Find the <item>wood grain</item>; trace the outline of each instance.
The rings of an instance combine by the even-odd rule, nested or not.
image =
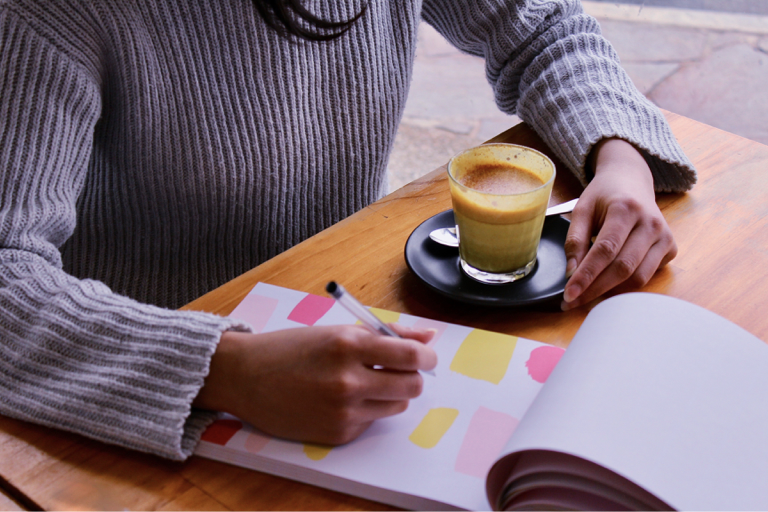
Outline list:
[[[11,495],[4,490],[0,488],[0,510],[5,511],[15,511],[26,510],[27,508],[18,503]]]
[[[24,507],[51,509],[208,509],[377,510],[386,506],[196,457],[181,464],[97,443],[75,435],[0,417],[0,484],[24,494]],[[186,308],[228,314],[256,283],[261,281],[321,295],[328,280],[338,280],[368,305],[526,337],[566,347],[582,322],[590,306],[563,313],[554,308],[498,309],[458,304],[431,291],[409,272],[403,257],[404,242],[415,227],[429,217],[451,207],[445,172],[441,167],[321,233],[189,304]],[[673,114],[666,113],[674,132],[699,172],[699,182],[691,193],[659,195],[657,199],[677,239],[680,254],[670,265],[658,272],[644,290],[676,296],[700,305],[731,320],[763,339],[768,339],[768,315],[764,314],[768,282],[762,275],[768,262],[768,147]],[[558,161],[554,204],[578,196],[582,188]],[[536,147],[550,153],[538,137],[524,125],[519,125],[493,139]]]

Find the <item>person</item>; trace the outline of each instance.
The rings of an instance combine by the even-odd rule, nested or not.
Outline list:
[[[248,325],[212,314],[175,309],[371,203],[385,194],[385,170],[411,78],[418,23],[422,18],[463,51],[482,56],[499,108],[528,122],[586,186],[566,240],[569,274],[563,308],[577,307],[616,287],[642,284],[677,252],[673,238],[655,202],[654,191],[685,191],[695,183],[695,173],[660,112],[634,88],[595,20],[584,14],[578,0],[319,0],[305,4],[299,0],[127,0],[4,0],[0,12],[0,413],[173,459],[187,458],[217,411],[231,412],[270,434],[313,442],[342,443],[354,438],[376,419],[402,411],[421,390],[420,371],[436,366],[435,354],[425,343],[432,334],[399,327],[402,341],[375,335],[358,326],[316,327],[267,333],[250,333]]]

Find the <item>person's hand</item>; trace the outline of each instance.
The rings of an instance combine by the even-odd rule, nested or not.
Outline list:
[[[374,334],[364,326],[338,326],[298,328],[256,335],[229,331],[224,333],[211,362],[210,373],[193,405],[197,407],[228,412],[250,423],[265,433],[289,439],[328,444],[340,444],[348,442],[360,435],[374,420],[399,413],[406,409],[410,400],[421,394],[423,381],[417,370],[430,370],[436,366],[438,356],[426,343],[435,333],[431,331],[392,326],[404,338],[400,339]]]
[[[584,191],[574,211],[565,244],[568,280],[564,292],[563,311],[580,306],[619,286],[629,289],[644,286],[657,270],[676,256],[677,248],[670,229],[656,203],[651,172],[643,157],[632,145],[621,139],[605,139],[596,145],[593,153],[594,177]],[[590,240],[597,235],[590,249]]]

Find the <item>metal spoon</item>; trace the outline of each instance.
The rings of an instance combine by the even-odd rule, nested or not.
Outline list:
[[[441,228],[433,230],[429,235],[432,240],[440,244],[451,247],[458,247],[458,240],[456,236],[456,231],[455,227],[450,227],[446,228]],[[548,208],[546,212],[546,216],[557,215],[572,212],[579,198]]]

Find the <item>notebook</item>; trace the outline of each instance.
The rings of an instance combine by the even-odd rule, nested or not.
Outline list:
[[[425,374],[423,392],[404,413],[377,421],[356,440],[334,447],[282,440],[265,435],[239,419],[224,414],[206,430],[195,454],[407,509],[421,510],[546,508],[551,509],[763,509],[768,507],[768,403],[768,349],[763,342],[721,317],[689,303],[660,295],[636,293],[612,297],[592,309],[567,351],[538,341],[371,308],[383,321],[438,330],[431,344],[439,356],[434,378]],[[259,282],[231,314],[261,332],[301,326],[357,323],[356,319],[331,299]]]

